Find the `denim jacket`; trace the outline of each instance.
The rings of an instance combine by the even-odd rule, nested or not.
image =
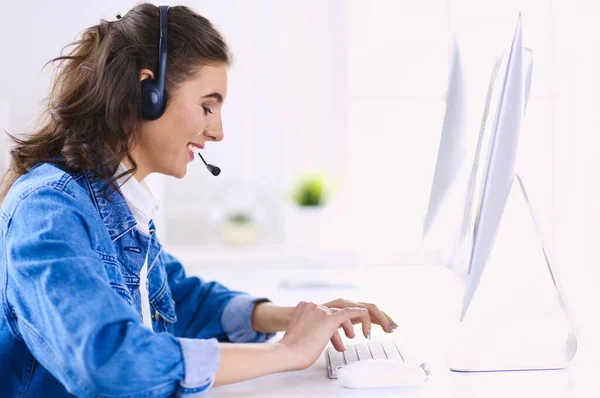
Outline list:
[[[219,342],[262,342],[272,336],[252,331],[251,316],[255,304],[266,299],[257,299],[244,293],[232,291],[215,282],[208,283],[196,277],[187,277],[180,262],[164,250],[156,237],[154,225],[150,222],[150,236],[136,229],[136,222],[124,198],[112,190],[107,200],[103,195],[106,182],[87,171],[71,174],[50,163],[41,163],[16,181],[10,190],[0,210],[0,397],[64,397],[69,396],[104,397],[193,396],[204,395],[212,385],[219,360]],[[154,331],[142,325],[139,274],[148,250],[148,287]]]

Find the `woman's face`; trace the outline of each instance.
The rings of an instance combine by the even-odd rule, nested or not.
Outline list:
[[[221,141],[224,137],[222,128],[221,109],[227,93],[227,66],[223,64],[219,66],[204,66],[195,75],[183,82],[173,94],[169,93],[169,99],[165,112],[159,119],[152,121],[143,121],[137,134],[136,143],[130,152],[138,164],[138,170],[134,177],[141,181],[151,173],[159,173],[180,178],[184,177],[187,172],[187,164],[194,159],[194,155],[188,148],[188,143],[203,148],[207,141]],[[141,70],[141,79],[152,76],[150,70]]]

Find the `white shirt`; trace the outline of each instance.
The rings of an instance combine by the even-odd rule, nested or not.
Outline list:
[[[119,186],[136,221],[138,230],[149,236],[149,223],[154,217],[158,211],[159,207],[148,186],[145,181],[139,182],[134,176],[128,175],[118,180]],[[150,310],[147,273],[148,273],[148,249],[140,275],[140,286],[142,315],[144,325],[152,330],[151,312]],[[125,165],[121,163],[115,175],[121,174],[127,170]]]

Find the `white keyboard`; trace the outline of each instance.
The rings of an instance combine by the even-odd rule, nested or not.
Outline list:
[[[345,344],[346,352],[339,352],[333,347],[329,347],[326,352],[327,369],[329,378],[336,379],[339,369],[346,365],[354,362],[372,359],[389,359],[405,361],[403,356],[394,340],[384,340],[382,341],[369,341],[365,343],[353,344]]]

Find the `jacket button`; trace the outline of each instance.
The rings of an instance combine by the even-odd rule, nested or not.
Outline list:
[[[159,319],[159,314],[156,310],[154,313],[154,320],[157,322]]]

